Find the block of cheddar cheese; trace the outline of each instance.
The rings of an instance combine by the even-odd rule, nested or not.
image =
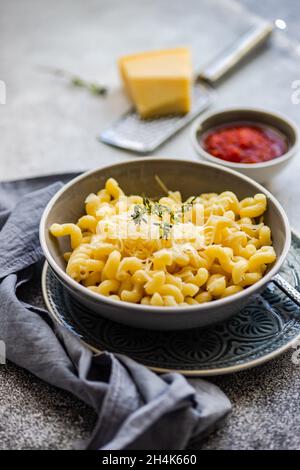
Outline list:
[[[191,106],[192,78],[192,66],[190,49],[181,47],[183,48],[178,48],[141,53],[125,56],[119,59],[119,69],[128,95],[133,102],[137,111],[142,118],[149,118],[171,114],[185,114],[190,110]]]

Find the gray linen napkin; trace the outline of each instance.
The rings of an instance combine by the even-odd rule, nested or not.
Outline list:
[[[75,175],[59,175],[20,181],[0,183],[0,340],[5,340],[8,359],[49,383],[72,393],[96,410],[98,418],[90,440],[84,446],[89,449],[183,449],[202,438],[228,413],[231,407],[229,400],[215,385],[199,380],[199,388],[196,393],[193,387],[178,373],[170,373],[159,376],[125,356],[106,353],[95,355],[66,329],[53,324],[47,312],[22,300],[21,291],[29,287],[32,277],[40,267],[43,257],[38,237],[39,221],[45,206],[61,185]]]

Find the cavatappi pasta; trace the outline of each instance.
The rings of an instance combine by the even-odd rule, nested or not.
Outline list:
[[[66,272],[72,278],[94,292],[121,301],[156,306],[179,306],[199,304],[232,295],[260,280],[267,269],[267,265],[275,261],[276,255],[272,244],[270,228],[264,224],[263,215],[267,207],[267,199],[263,193],[239,201],[233,192],[227,191],[220,194],[207,193],[191,197],[183,203],[180,192],[168,191],[167,195],[155,201],[136,195],[126,196],[115,180],[110,178],[97,194],[90,194],[85,201],[86,213],[75,223],[53,224],[49,230],[55,237],[70,236],[71,251],[64,254],[67,264]]]

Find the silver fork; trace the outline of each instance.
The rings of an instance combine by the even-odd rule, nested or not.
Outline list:
[[[294,288],[291,284],[282,277],[281,274],[277,274],[272,278],[272,282],[278,287],[292,300],[299,306],[300,306],[300,292]]]

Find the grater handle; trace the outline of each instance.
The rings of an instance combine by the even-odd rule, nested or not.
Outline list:
[[[249,53],[265,41],[271,34],[273,30],[273,24],[269,22],[263,22],[253,27],[249,30],[236,42],[224,51],[201,71],[197,78],[201,80],[204,80],[212,84],[218,81],[234,67]]]
[[[278,286],[283,292],[299,306],[300,306],[300,292],[297,290],[279,274],[276,274],[272,280],[274,284]]]

